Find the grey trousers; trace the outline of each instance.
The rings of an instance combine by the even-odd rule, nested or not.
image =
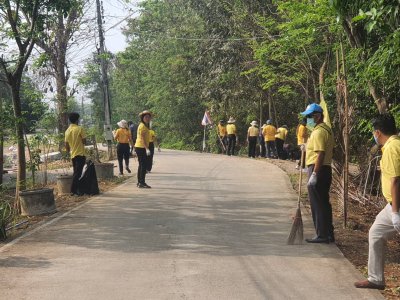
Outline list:
[[[368,280],[373,283],[380,285],[384,285],[385,283],[384,277],[385,249],[387,240],[394,237],[396,235],[396,231],[393,225],[391,216],[392,208],[390,204],[387,204],[383,210],[378,214],[374,222],[369,231],[369,247],[368,270]]]
[[[323,238],[333,237],[333,228],[332,207],[329,200],[329,193],[332,180],[332,170],[330,166],[324,165],[320,169],[317,175],[317,184],[314,186],[308,186],[308,193],[311,206],[312,215],[313,221],[317,236]],[[314,169],[314,165],[308,165],[308,177],[309,179]]]

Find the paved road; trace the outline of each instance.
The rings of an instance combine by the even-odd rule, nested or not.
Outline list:
[[[137,189],[133,180],[108,193],[92,199],[71,212],[55,219],[13,243],[0,248],[0,299],[253,299],[382,299],[379,292],[354,289],[352,283],[362,277],[342,255],[335,245],[286,245],[286,238],[291,226],[290,216],[294,211],[296,198],[286,175],[275,166],[262,161],[231,157],[186,152],[164,151],[155,156],[154,172],[148,176],[148,184],[152,185],[154,189]],[[306,219],[306,235],[312,236],[311,223]]]

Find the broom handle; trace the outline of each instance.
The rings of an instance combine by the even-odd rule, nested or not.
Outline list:
[[[302,185],[302,171],[304,160],[304,151],[301,151],[300,166],[299,170],[300,170],[299,180],[298,197],[298,208],[300,208],[301,195]]]

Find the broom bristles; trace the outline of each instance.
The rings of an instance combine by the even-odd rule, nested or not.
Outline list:
[[[297,237],[299,244],[302,244],[303,240],[303,223],[302,219],[301,210],[299,206],[296,211],[296,213],[293,222],[289,236],[287,240],[287,244],[289,245],[293,245]]]

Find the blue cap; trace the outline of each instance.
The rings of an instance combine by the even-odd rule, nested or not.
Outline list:
[[[306,116],[311,114],[315,112],[322,113],[323,113],[323,110],[321,106],[315,103],[311,103],[313,104],[308,105],[305,111],[300,113],[302,115]]]
[[[272,124],[272,121],[271,120],[267,120],[266,124],[268,125]]]

